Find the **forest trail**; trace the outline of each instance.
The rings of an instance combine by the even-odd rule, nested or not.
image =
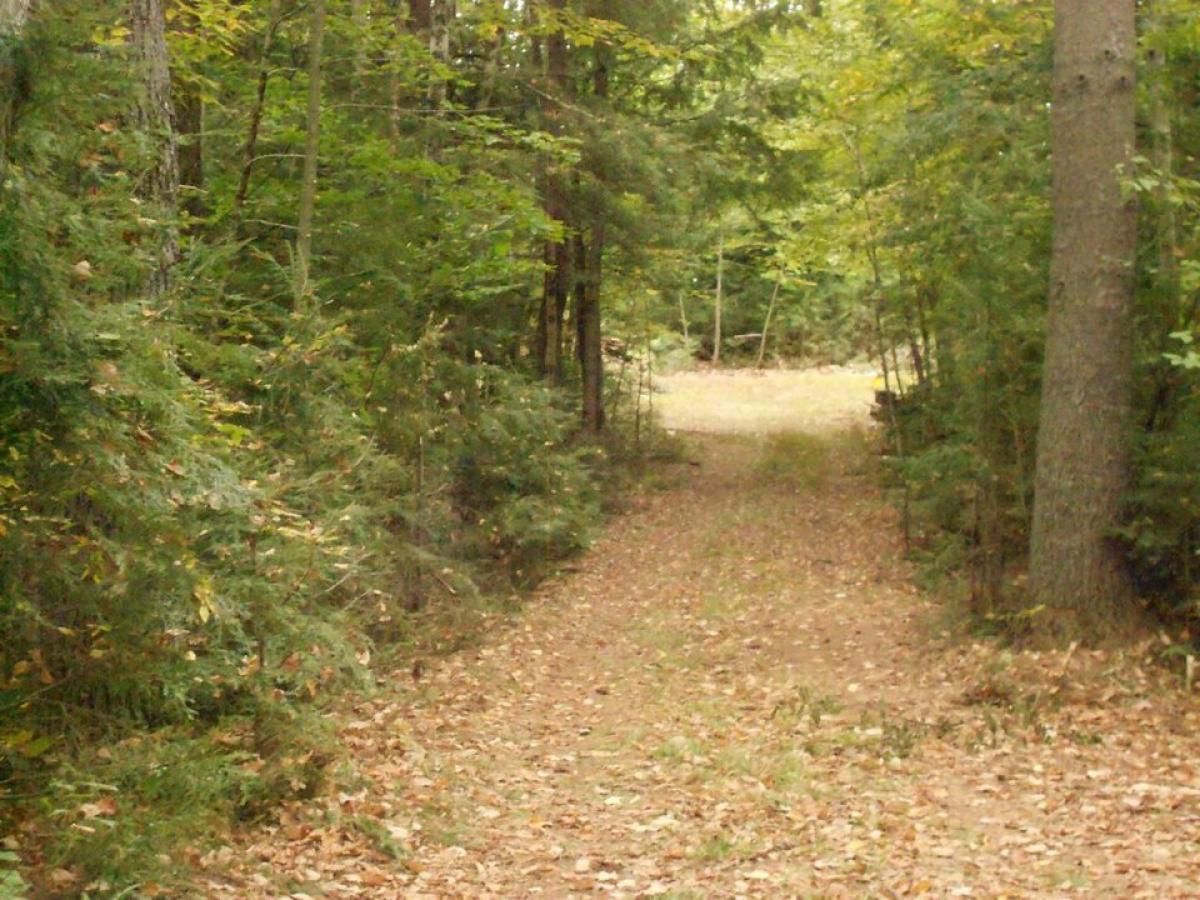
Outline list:
[[[1195,710],[1132,665],[1091,653],[1010,656],[941,638],[933,603],[918,592],[901,557],[895,517],[877,487],[863,433],[837,431],[864,414],[865,375],[838,409],[821,411],[831,452],[796,477],[769,468],[771,439],[735,434],[689,436],[689,463],[673,468],[667,487],[635,499],[572,570],[545,584],[512,623],[473,648],[431,663],[419,681],[403,670],[380,696],[356,703],[339,726],[358,773],[331,795],[287,807],[278,821],[206,856],[205,893],[231,897],[748,897],[1047,896],[1176,897],[1200,895],[1200,731]],[[714,416],[731,392],[765,390],[743,378],[669,382],[668,423],[679,424],[671,406],[695,391]]]

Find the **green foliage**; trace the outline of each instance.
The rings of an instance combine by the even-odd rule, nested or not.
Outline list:
[[[483,544],[479,552],[490,552],[523,581],[538,577],[540,566],[584,547],[589,524],[596,519],[598,497],[596,487],[587,474],[597,451],[584,447],[570,447],[569,439],[574,427],[574,416],[558,407],[553,396],[543,389],[500,377],[493,382],[493,404],[483,410],[460,444],[452,493],[458,514]]]
[[[756,467],[760,477],[798,491],[809,491],[817,489],[827,481],[831,474],[833,463],[829,442],[823,437],[797,432],[771,434],[764,442],[761,458]]]
[[[434,607],[458,609],[490,587],[505,597],[584,545],[599,514],[603,457],[577,436],[577,418],[563,394],[538,385],[526,352],[542,269],[536,249],[554,230],[529,183],[542,158],[578,159],[576,145],[536,131],[523,116],[424,116],[427,85],[448,73],[419,42],[380,17],[358,36],[343,9],[333,9],[314,263],[317,295],[311,310],[293,306],[291,261],[305,90],[290,74],[307,45],[306,18],[288,7],[275,23],[266,1],[236,8],[199,0],[172,8],[169,27],[176,87],[203,100],[205,135],[182,137],[203,147],[203,184],[185,190],[194,218],[183,220],[182,257],[167,295],[149,300],[143,291],[163,231],[135,197],[156,145],[129,123],[138,74],[127,65],[122,4],[72,4],[39,17],[3,53],[29,62],[24,82],[0,81],[18,114],[0,135],[0,573],[0,837],[27,818],[20,853],[117,890],[169,874],[157,860],[174,846],[218,834],[235,819],[267,816],[281,800],[319,790],[333,752],[317,712],[344,686],[367,684],[369,659],[412,641]],[[236,205],[261,56],[268,82],[248,195]],[[470,72],[454,74],[453,105],[475,88]],[[351,83],[359,38],[369,53],[360,83]],[[0,864],[0,891],[22,882]],[[651,50],[625,35],[630,54]]]

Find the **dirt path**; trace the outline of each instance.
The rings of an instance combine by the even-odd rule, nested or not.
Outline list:
[[[878,494],[861,441],[833,437],[833,455],[794,473],[764,468],[764,441],[729,435],[690,438],[691,464],[677,466],[672,487],[644,497],[613,523],[576,570],[546,585],[515,621],[477,649],[436,662],[418,683],[407,671],[394,674],[395,692],[357,706],[340,731],[358,766],[335,795],[286,809],[280,822],[208,857],[207,894],[233,897],[607,897],[1200,896],[1200,732],[1195,703],[1155,689],[1149,676],[1129,664],[1093,654],[1008,657],[990,649],[934,641],[933,608],[913,587],[897,546],[893,516]]]

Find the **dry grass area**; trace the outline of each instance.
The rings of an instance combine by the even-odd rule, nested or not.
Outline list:
[[[656,377],[655,411],[667,429],[697,433],[768,434],[791,431],[814,433],[832,433],[867,422],[873,399],[874,372],[866,367],[842,367],[829,366],[812,369],[757,371],[753,370],[697,371]]]

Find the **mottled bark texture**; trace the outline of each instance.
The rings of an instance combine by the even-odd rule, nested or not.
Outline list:
[[[432,17],[431,0],[408,0],[408,27],[415,34],[426,34],[430,31]]]
[[[1130,615],[1132,589],[1113,530],[1119,525],[1123,495],[1129,483],[1132,370],[1131,322],[1137,217],[1134,202],[1120,184],[1133,156],[1135,140],[1135,0],[1057,0],[1055,7],[1055,45],[1052,131],[1054,223],[1046,346],[1037,454],[1030,579],[1033,598],[1048,609],[1042,618],[1049,632],[1063,635],[1104,633]]]
[[[164,14],[162,0],[131,0],[128,13],[129,19],[131,58],[138,75],[138,90],[133,115],[135,124],[151,145],[149,164],[140,181],[138,193],[147,217],[156,223],[157,234],[154,265],[145,285],[149,297],[160,296],[170,288],[172,269],[179,259],[179,242],[176,222],[180,179]]]
[[[203,101],[197,92],[177,86],[175,110],[179,143],[179,174],[182,193],[181,199],[182,207],[193,217],[200,218],[207,214],[207,208],[204,199],[204,140],[203,136],[205,112]]]
[[[23,29],[32,7],[32,0],[0,0],[0,31],[12,34],[19,34]]]
[[[22,37],[31,6],[30,0],[0,0],[0,177],[7,164],[9,142],[21,100],[28,88],[28,67],[21,43]]]

